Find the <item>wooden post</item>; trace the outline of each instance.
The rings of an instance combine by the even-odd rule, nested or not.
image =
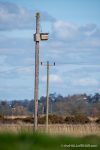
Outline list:
[[[41,61],[41,65],[48,67],[47,68],[47,76],[46,89],[46,132],[48,132],[48,123],[49,117],[48,119],[49,111],[49,67],[51,66],[55,66],[55,61],[53,65],[49,64],[49,61],[47,61],[47,64],[43,64]]]
[[[48,33],[40,33],[40,13],[36,13],[36,33],[34,34],[35,48],[35,80],[34,95],[34,126],[35,132],[37,130],[38,118],[38,97],[39,91],[38,93],[39,89],[39,42],[41,41],[48,40]]]
[[[36,39],[35,46],[35,82],[34,97],[34,126],[35,132],[37,130],[38,118],[38,92],[39,78],[39,40]],[[40,26],[39,28],[40,24],[39,26],[40,20],[40,14],[38,13],[36,13],[36,35],[39,35],[40,30]]]
[[[48,115],[49,101],[49,61],[47,61],[47,81],[46,94],[46,132],[48,132]]]

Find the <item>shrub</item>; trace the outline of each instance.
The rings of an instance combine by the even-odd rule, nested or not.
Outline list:
[[[30,123],[34,123],[34,118],[30,117],[25,117],[27,118],[17,118],[13,119],[13,123],[14,122],[16,123],[20,121],[21,122]]]
[[[0,116],[0,120],[3,120],[4,118],[1,114]]]
[[[99,124],[100,124],[100,116],[95,122]]]
[[[30,117],[26,117],[28,118],[23,118],[22,121],[26,123],[34,123],[34,118]]]
[[[75,121],[75,117],[71,116],[67,116],[65,119],[65,123],[69,123],[68,124],[76,122]]]
[[[43,117],[38,117],[38,124],[45,124],[46,122],[46,116],[41,116]]]
[[[69,124],[69,123],[76,124],[80,123],[83,124],[91,122],[90,121],[88,117],[84,115],[76,115],[74,116],[68,116],[65,118],[65,122]]]
[[[82,123],[83,124],[91,122],[90,121],[88,117],[84,115],[76,115],[75,117],[76,123]]]
[[[56,124],[57,123],[61,124],[64,123],[64,120],[62,116],[53,115],[49,115],[49,123]]]
[[[60,123],[60,124],[64,123],[64,121],[63,117],[55,115],[49,115],[48,118],[49,123],[53,124]],[[44,117],[39,117],[38,119],[38,123],[41,124],[45,124],[46,120],[46,116],[42,116]]]

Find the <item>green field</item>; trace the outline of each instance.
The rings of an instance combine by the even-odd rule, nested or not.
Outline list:
[[[78,150],[82,149],[85,150],[94,149],[99,150],[100,148],[100,137],[94,136],[81,137],[77,137],[59,136],[55,136],[45,135],[37,133],[29,134],[23,133],[17,134],[13,134],[1,133],[0,136],[0,150],[63,150],[70,149],[68,150],[74,149]]]

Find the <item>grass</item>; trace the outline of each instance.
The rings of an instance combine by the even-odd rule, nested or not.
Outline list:
[[[70,150],[76,148],[74,149],[78,150],[82,149],[86,150],[93,149],[99,150],[100,148],[100,143],[99,145],[100,139],[100,137],[98,136],[92,136],[80,137],[62,136],[53,136],[45,134],[35,133],[17,133],[19,134],[11,133],[13,134],[7,133],[0,133],[0,150],[64,150],[68,149]],[[93,147],[93,145],[97,147],[92,148],[90,147],[92,145]],[[80,147],[75,148],[75,147],[75,145]],[[84,144],[83,146],[82,148],[82,144]],[[86,147],[87,146],[89,147]]]
[[[100,125],[98,124],[75,124],[77,125],[73,124],[49,124],[49,128],[48,130],[49,134],[54,135],[63,135],[78,136],[94,135],[96,135],[100,136]],[[0,124],[0,132],[8,132],[13,133],[11,132],[18,133],[25,131],[24,132],[32,133],[33,129],[33,124],[24,124],[23,122],[23,124],[19,122],[19,124]],[[45,125],[38,125],[39,132],[44,133],[45,133]]]

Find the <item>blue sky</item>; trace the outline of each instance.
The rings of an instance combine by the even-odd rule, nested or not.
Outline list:
[[[11,0],[0,0],[0,99],[30,99],[34,98],[34,55],[35,47],[33,39],[33,35],[35,32],[35,14],[38,10],[41,14],[41,32],[49,32],[49,40],[45,42],[40,42],[40,61],[46,62],[48,59],[52,65],[56,61],[56,66],[50,68],[50,88],[49,92],[52,93],[62,94],[63,95],[83,93],[92,94],[96,92],[100,92],[100,18],[100,0],[50,0],[51,1],[43,0],[29,0],[31,1],[23,0],[19,0],[15,1]],[[40,66],[40,73],[39,96],[45,95],[46,91],[46,69],[47,68]]]

